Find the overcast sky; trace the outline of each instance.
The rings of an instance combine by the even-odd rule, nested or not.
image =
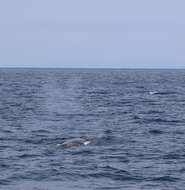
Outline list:
[[[155,67],[172,68],[185,68],[185,11],[184,13],[185,4],[185,0],[5,0],[0,1],[0,66],[5,67],[94,67],[135,68],[144,67],[151,68]]]

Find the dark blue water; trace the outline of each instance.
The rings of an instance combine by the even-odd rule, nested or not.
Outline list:
[[[0,189],[7,190],[55,190],[88,189],[107,190],[111,189],[140,190],[185,190],[185,70],[83,70],[41,69],[0,69]],[[82,144],[78,146],[68,147],[59,146],[65,142],[82,136],[91,139],[91,143],[87,145]]]

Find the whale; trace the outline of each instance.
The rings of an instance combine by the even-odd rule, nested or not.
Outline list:
[[[106,141],[111,138],[112,140],[112,132],[109,128],[108,130],[105,130],[103,134],[100,134],[95,137],[94,136],[84,135],[78,137],[74,137],[63,139],[63,142],[56,145],[59,147],[64,148],[83,147],[90,145],[96,145],[100,143],[100,144],[104,141]]]
[[[62,146],[64,148],[69,148],[82,146],[86,146],[90,144],[91,144],[92,140],[92,139],[85,137],[78,137],[80,138],[75,138],[69,139],[60,144],[57,144],[57,146]]]

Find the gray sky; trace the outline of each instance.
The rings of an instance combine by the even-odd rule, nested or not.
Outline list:
[[[143,67],[151,68],[155,67],[178,68],[185,68],[185,21],[184,23],[185,14],[184,10],[185,4],[185,0],[28,0],[5,0],[0,2],[0,67],[7,67],[70,67],[120,67],[124,68]]]

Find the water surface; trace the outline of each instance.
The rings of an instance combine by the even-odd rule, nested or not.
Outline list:
[[[112,189],[139,190],[184,190],[185,184],[185,80],[185,70],[111,70],[95,69],[91,70],[83,69],[0,69],[0,189],[9,190],[56,190],[60,189],[71,190],[91,189],[104,190]],[[84,136],[94,140],[89,145],[67,148],[58,145],[67,141]]]

